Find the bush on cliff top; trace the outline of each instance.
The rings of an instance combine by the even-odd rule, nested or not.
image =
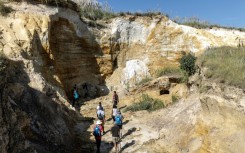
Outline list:
[[[195,17],[184,18],[174,17],[176,18],[171,19],[175,22],[179,24],[180,24],[192,27],[199,29],[205,29],[210,28],[208,29],[217,28],[221,28],[233,30],[238,30],[244,32],[245,30],[245,28],[240,28],[232,27],[224,26],[216,24],[211,24],[207,21],[201,20],[199,18]]]
[[[96,3],[95,3],[87,5],[82,3],[82,4],[79,11],[80,11],[80,15],[83,17],[87,18],[94,21],[96,20],[103,19],[109,19],[117,16],[116,13],[113,12],[110,7],[106,4],[100,5],[102,4]]]

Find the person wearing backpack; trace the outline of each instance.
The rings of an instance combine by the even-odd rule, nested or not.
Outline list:
[[[115,121],[114,124],[111,129],[112,138],[114,143],[114,147],[116,152],[120,151],[121,146],[120,145],[120,128],[116,123]]]
[[[115,123],[120,129],[120,136],[122,136],[122,127],[123,121],[122,121],[124,118],[122,114],[121,113],[120,109],[119,108],[115,117]]]
[[[102,123],[103,132],[105,133],[104,128],[105,117],[105,113],[103,108],[103,106],[101,110],[101,108],[97,110],[97,116],[98,118]]]
[[[103,129],[101,124],[103,123],[99,120],[95,123],[97,124],[95,125],[93,130],[93,134],[95,137],[97,149],[96,153],[100,153],[100,147],[101,143],[102,133]]]
[[[116,105],[116,107],[119,101],[118,95],[117,95],[116,91],[114,91],[113,98],[113,105]]]
[[[73,91],[73,101],[72,105],[74,108],[75,103],[78,101],[79,97],[78,91],[76,86],[75,84]]]
[[[120,108],[119,110],[118,108],[117,113],[115,117],[115,122],[120,128],[121,130],[122,128],[122,121],[124,117],[123,116],[121,113]]]

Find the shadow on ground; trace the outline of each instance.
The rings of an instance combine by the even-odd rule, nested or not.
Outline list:
[[[121,140],[122,139],[123,139],[128,136],[132,134],[132,133],[136,131],[136,128],[135,127],[130,129],[122,136]]]
[[[121,153],[126,149],[135,144],[135,140],[133,140],[129,143],[127,143],[121,148],[122,149],[118,152]]]

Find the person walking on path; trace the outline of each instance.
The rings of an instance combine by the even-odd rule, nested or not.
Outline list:
[[[115,90],[114,92],[113,97],[113,105],[116,105],[116,107],[119,102],[119,99],[117,94]]]
[[[99,105],[97,107],[97,111],[100,110],[104,110],[104,109],[101,102],[99,102]]]
[[[117,113],[115,117],[115,123],[119,126],[120,130],[120,138],[122,135],[122,126],[124,117],[123,116],[121,113],[120,108],[119,110],[118,108]]]
[[[98,119],[102,122],[101,126],[102,124],[102,130],[104,134],[105,132],[104,128],[105,118],[105,113],[103,107],[99,107],[99,109],[97,109],[97,115]]]
[[[120,141],[120,128],[116,123],[115,121],[114,124],[111,129],[112,138],[114,143],[114,147],[116,152],[119,152],[121,148]]]
[[[117,106],[115,105],[113,105],[112,114],[111,113],[112,117],[114,123],[115,121],[115,116],[117,115],[118,111],[117,110]]]
[[[103,132],[102,127],[101,123],[102,125],[102,123],[99,119],[96,123],[96,125],[95,125],[93,130],[93,134],[95,137],[97,149],[96,153],[100,153],[100,148],[102,136],[102,130]]]

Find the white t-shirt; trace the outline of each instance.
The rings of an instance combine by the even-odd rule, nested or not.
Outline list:
[[[97,109],[98,111],[100,107],[100,106],[98,104]],[[101,106],[102,108],[104,107],[102,106]]]
[[[117,116],[116,115],[118,111],[117,112],[117,108],[113,108],[112,112],[113,111],[112,115],[113,113],[113,116]]]
[[[98,117],[100,113],[103,117],[105,114],[103,110],[98,110],[97,113]]]

